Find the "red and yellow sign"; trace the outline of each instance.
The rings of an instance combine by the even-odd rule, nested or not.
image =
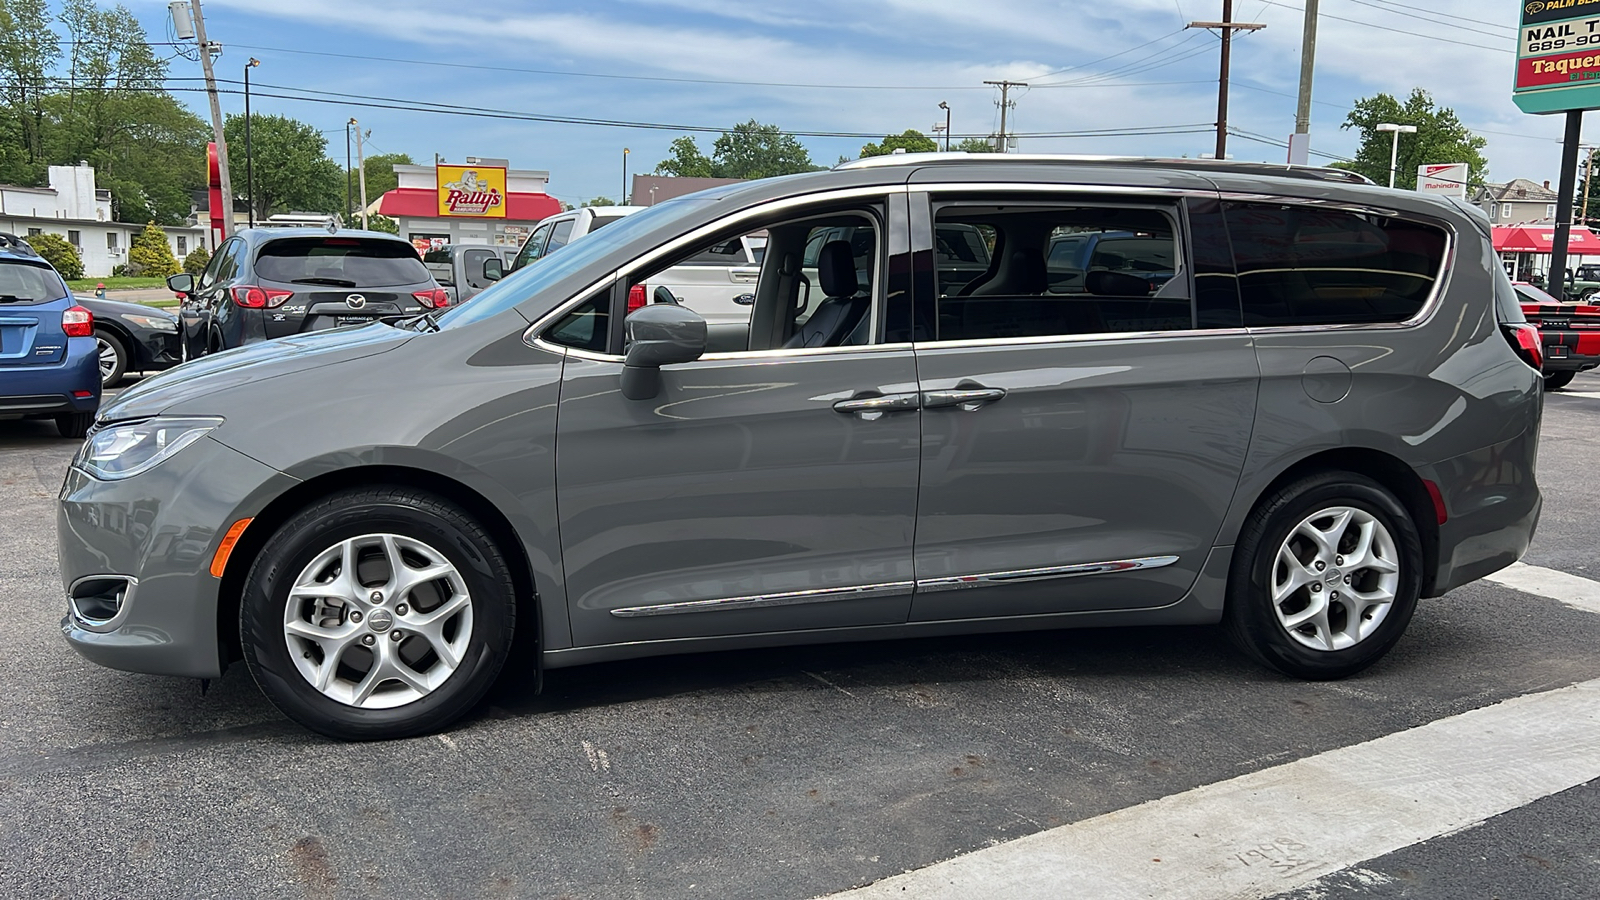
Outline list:
[[[436,182],[438,194],[438,211],[440,216],[487,218],[506,218],[506,198],[507,170],[503,167],[468,165],[442,165],[436,165]]]

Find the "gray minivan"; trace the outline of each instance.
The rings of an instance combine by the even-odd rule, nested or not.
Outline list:
[[[546,668],[685,651],[1074,626],[1220,623],[1253,658],[1297,678],[1338,678],[1363,670],[1398,642],[1418,602],[1510,565],[1528,548],[1541,506],[1534,470],[1542,405],[1538,334],[1525,324],[1480,212],[1452,201],[1374,187],[1349,172],[1223,162],[904,154],[845,164],[831,171],[732,185],[654,205],[498,282],[465,306],[353,330],[297,335],[216,355],[142,382],[105,407],[60,492],[59,535],[68,642],[92,661],[127,670],[208,678],[242,658],[269,699],[304,726],[343,739],[385,738],[436,730],[471,709],[513,655]],[[669,299],[627,312],[632,287],[711,246],[763,228],[768,236],[742,345],[708,353],[704,320]],[[1049,278],[1047,250],[1065,236],[1131,235],[1151,258],[1089,268],[1071,284]],[[940,227],[981,238],[983,269],[934,250]],[[1174,272],[1158,284],[1138,274],[1159,261]],[[826,233],[810,275],[805,248]]]

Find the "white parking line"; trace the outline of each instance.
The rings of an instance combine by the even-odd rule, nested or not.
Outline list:
[[[1464,830],[1499,814],[1600,777],[1600,679],[1558,690],[1524,696],[1401,732],[1018,839],[833,896],[839,900],[916,897],[952,900],[1058,898],[1198,900],[1267,896],[1303,887],[1319,878],[1422,841]],[[1504,585],[1600,613],[1600,583],[1520,563],[1492,579]]]
[[[1600,613],[1600,582],[1551,569],[1524,564],[1519,562],[1499,572],[1486,576],[1486,580],[1520,591],[1554,599],[1573,607],[1587,612]]]
[[[1600,399],[1600,392],[1585,392],[1564,390],[1552,396],[1557,396],[1580,397],[1588,399]]]

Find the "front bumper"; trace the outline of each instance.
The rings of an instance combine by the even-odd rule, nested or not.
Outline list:
[[[205,437],[149,471],[121,481],[101,482],[76,468],[69,469],[58,503],[58,553],[64,589],[72,599],[61,627],[69,644],[84,657],[103,666],[135,672],[212,678],[221,674],[223,663],[218,618],[219,580],[208,572],[221,537],[232,522],[253,515],[296,480]]]

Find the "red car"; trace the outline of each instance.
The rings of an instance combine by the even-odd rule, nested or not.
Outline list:
[[[1543,290],[1525,282],[1515,282],[1514,286],[1521,302],[1521,308],[1528,322],[1537,326],[1541,334],[1544,357],[1543,369],[1546,388],[1552,390],[1563,388],[1580,372],[1600,367],[1600,305],[1577,302],[1561,302]]]

